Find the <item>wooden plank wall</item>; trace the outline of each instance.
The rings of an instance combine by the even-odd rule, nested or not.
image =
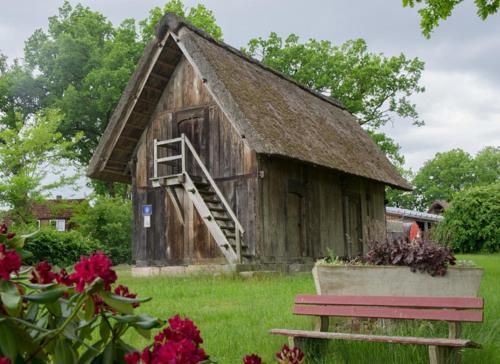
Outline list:
[[[175,192],[181,208],[181,215],[176,211],[173,200],[164,188],[153,189],[149,180],[153,175],[153,139],[169,139],[177,136],[177,127],[175,116],[180,111],[198,107],[206,108],[208,117],[204,122],[208,124],[208,148],[203,148],[209,155],[202,158],[207,160],[207,167],[247,232],[245,240],[250,246],[250,251],[255,251],[255,226],[257,210],[257,197],[258,179],[256,155],[249,148],[214,101],[202,81],[196,75],[188,61],[184,57],[177,66],[159,102],[155,112],[136,152],[135,174],[133,182],[134,215],[135,219],[134,232],[133,255],[137,265],[166,265],[224,263],[224,259],[197,212],[189,200],[188,196],[180,189]],[[149,203],[153,205],[152,227],[148,229],[143,228],[141,210],[144,203]],[[159,169],[160,176],[168,171],[163,167]]]
[[[261,156],[259,160],[260,169],[264,171],[264,178],[259,180],[259,197],[261,209],[260,222],[262,236],[258,240],[257,253],[262,263],[308,263],[331,252],[335,255],[345,255],[344,229],[342,199],[345,193],[356,193],[360,195],[363,238],[366,251],[366,242],[372,239],[383,238],[385,229],[384,208],[384,188],[383,184],[356,177],[338,173],[334,171],[291,160],[281,158]],[[302,225],[300,229],[302,236],[302,242],[286,237],[291,233],[287,224],[287,215],[290,202],[288,194],[295,192],[302,194]],[[299,248],[290,244],[300,244]]]

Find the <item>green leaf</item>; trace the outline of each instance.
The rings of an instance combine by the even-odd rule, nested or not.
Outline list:
[[[57,285],[57,283],[41,284],[37,284],[29,282],[22,281],[18,283],[28,288],[33,289],[37,289],[35,290],[41,289],[45,289],[53,287]]]
[[[121,313],[128,314],[132,314],[133,312],[133,308],[132,303],[127,302],[116,298],[121,296],[114,295],[109,293],[110,292],[103,292],[100,294],[105,303],[117,311]]]
[[[113,298],[114,300],[125,303],[131,304],[138,303],[142,303],[150,301],[152,299],[151,297],[137,298],[130,298],[117,295],[110,293],[109,292],[109,296]]]
[[[149,340],[151,336],[150,331],[144,329],[136,326],[133,326],[134,330],[138,333],[144,338]]]
[[[0,294],[0,298],[3,304],[3,306],[9,315],[14,316],[19,316],[20,311],[22,302],[21,296],[18,294],[12,294],[5,292],[4,292]]]
[[[31,302],[42,303],[46,304],[55,302],[61,297],[62,297],[66,289],[64,288],[57,288],[49,290],[37,294],[27,295],[23,296],[23,298]]]
[[[95,313],[95,305],[94,301],[91,296],[89,296],[86,301],[85,304],[84,317],[85,321],[90,321],[94,315]]]
[[[9,358],[13,359],[17,356],[18,352],[17,338],[14,331],[5,321],[0,324],[0,350],[3,354]]]
[[[21,308],[22,303],[22,299],[17,287],[14,283],[5,281],[1,281],[1,288],[0,299],[5,309],[9,315],[14,316],[19,316]]]
[[[105,349],[103,353],[102,362],[104,364],[113,364],[113,360],[114,348],[113,342],[110,342]]]
[[[24,261],[32,257],[34,255],[31,252],[23,249],[16,249],[17,252],[20,256],[23,261]]]
[[[105,319],[101,319],[101,322],[99,326],[99,334],[101,339],[105,341],[109,338],[111,331],[109,325],[109,324]]]
[[[75,363],[77,360],[77,354],[73,347],[71,342],[66,339],[62,338],[57,340],[55,346],[53,359],[55,364],[60,364]]]
[[[103,342],[104,341],[100,340],[91,347],[87,348],[87,349],[78,359],[78,364],[89,364],[93,362],[94,358],[96,358],[100,353],[100,352],[97,348],[101,346]]]

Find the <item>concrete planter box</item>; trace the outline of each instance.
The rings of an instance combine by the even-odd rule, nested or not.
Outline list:
[[[325,265],[319,264],[312,268],[317,294],[348,295],[409,296],[478,296],[483,270],[482,268],[449,268],[445,276],[441,277],[433,277],[426,273],[412,272],[409,267],[389,266],[361,266]]]

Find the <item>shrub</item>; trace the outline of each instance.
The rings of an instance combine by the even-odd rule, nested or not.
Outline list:
[[[65,267],[74,264],[79,260],[81,256],[87,256],[97,251],[106,251],[106,248],[96,240],[88,236],[84,236],[79,232],[74,230],[63,232],[59,232],[51,228],[45,228],[40,231],[26,240],[26,248],[34,255],[25,262],[31,264],[41,261],[46,261],[54,265],[61,267]]]
[[[419,240],[412,242],[398,240],[391,242],[387,241],[381,242],[376,241],[369,243],[369,250],[365,256],[364,261],[369,264],[380,265],[391,265],[406,266],[410,267],[413,272],[419,271],[428,273],[433,276],[441,276],[445,275],[448,265],[455,265],[455,258],[451,253],[450,249],[430,242]]]
[[[444,215],[445,219],[435,229],[432,236],[438,241],[449,246],[454,250],[461,252],[493,252],[500,251],[500,182],[470,188],[455,194],[453,200],[452,205],[445,211]]]
[[[127,263],[131,263],[131,254],[132,212],[131,201],[120,198],[114,198],[99,196],[94,200],[94,204],[82,204],[76,211],[72,221],[76,224],[77,228],[84,236],[88,236],[102,243],[114,264]]]

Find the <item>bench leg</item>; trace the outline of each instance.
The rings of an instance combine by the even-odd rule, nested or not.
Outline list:
[[[435,346],[429,346],[429,352],[430,364],[460,364],[460,353],[458,349],[449,347]]]

